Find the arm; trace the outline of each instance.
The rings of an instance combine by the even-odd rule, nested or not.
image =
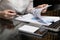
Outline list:
[[[32,13],[32,11],[36,8],[33,8],[33,1],[31,0],[27,8],[26,12],[28,13]]]

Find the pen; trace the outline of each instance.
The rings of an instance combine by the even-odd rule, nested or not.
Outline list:
[[[48,5],[42,8],[40,9],[44,9],[49,7],[53,5]]]

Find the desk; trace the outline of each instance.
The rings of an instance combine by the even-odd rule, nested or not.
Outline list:
[[[21,40],[21,37],[19,34],[21,33],[18,33],[18,29],[17,31],[18,27],[21,27],[16,25],[20,25],[24,23],[20,22],[15,24],[11,21],[0,19],[0,40]],[[48,31],[44,37],[40,38],[34,37],[28,37],[27,39],[28,40],[28,38],[30,38],[32,40],[58,40],[60,37],[59,33],[53,33]],[[23,35],[22,39],[26,40],[24,39],[26,39],[25,37],[27,36],[24,37]],[[14,22],[16,22],[15,20]],[[18,21],[17,20],[17,22],[18,22]]]
[[[2,19],[0,19],[0,40],[18,40],[14,38],[16,37],[12,37],[15,36],[18,34],[17,28],[19,27],[15,27],[19,24],[21,23],[18,21],[13,20],[13,21],[6,20]]]

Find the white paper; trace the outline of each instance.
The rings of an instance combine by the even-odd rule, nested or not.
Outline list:
[[[40,28],[32,26],[26,25],[23,26],[18,29],[26,32],[28,32],[33,33],[39,29]]]
[[[32,11],[33,15],[36,17],[41,18],[41,12],[45,9],[53,5],[46,5],[45,7],[41,8],[37,8]]]
[[[56,22],[56,21],[60,20],[60,18],[59,17],[55,17],[51,16],[50,17],[48,16],[41,16],[41,18],[40,19],[44,21],[46,23]]]
[[[28,22],[36,24],[49,26],[53,20],[55,22],[59,20],[60,20],[59,17],[47,16],[41,16],[41,19],[37,19],[31,14],[27,14],[21,17],[22,16],[20,16],[14,19],[16,20]]]

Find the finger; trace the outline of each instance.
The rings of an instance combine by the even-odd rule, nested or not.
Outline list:
[[[16,12],[11,10],[8,11],[9,15],[16,15]]]
[[[10,13],[17,13],[13,10],[6,10],[3,12]]]
[[[15,16],[16,15],[15,11],[14,13],[11,13],[7,11],[3,12],[6,14],[4,15]]]
[[[10,13],[7,15],[14,16],[17,14],[15,13]]]
[[[11,13],[16,11],[12,10],[4,10],[10,12],[11,12]]]
[[[44,7],[48,5],[49,4],[42,4],[43,6]]]

